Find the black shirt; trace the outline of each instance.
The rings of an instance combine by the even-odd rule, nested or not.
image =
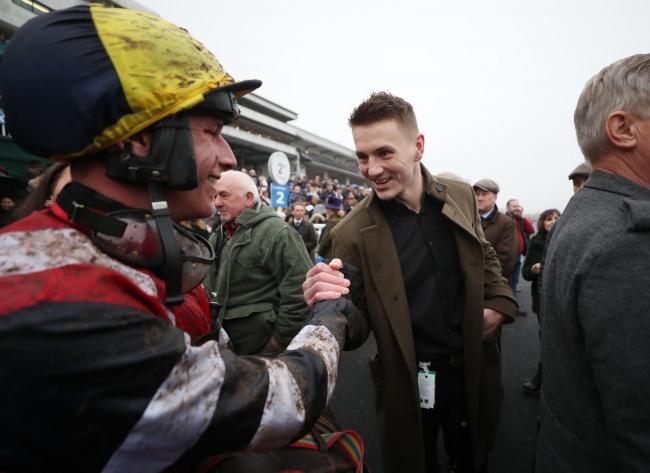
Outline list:
[[[463,281],[457,248],[453,233],[452,224],[441,212],[443,204],[425,193],[419,214],[415,213],[397,200],[379,201],[382,213],[389,224],[399,259],[408,302],[416,352],[418,361],[431,361],[435,365],[450,359],[450,355],[461,356],[462,350]]]

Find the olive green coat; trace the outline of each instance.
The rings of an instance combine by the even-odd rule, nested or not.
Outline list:
[[[409,310],[399,260],[390,229],[379,208],[376,195],[372,195],[361,202],[332,232],[332,255],[361,268],[364,278],[366,307],[362,307],[368,325],[363,340],[373,330],[379,351],[369,364],[376,391],[376,405],[385,473],[425,473],[425,448],[422,439],[415,352]],[[469,185],[456,181],[433,177],[423,168],[425,192],[444,203],[442,212],[452,223],[464,281],[463,349],[467,407],[476,462],[483,462],[492,446],[499,416],[500,402],[503,394],[501,382],[500,353],[496,343],[482,341],[483,308],[490,307],[511,317],[516,314],[516,304],[506,280],[502,277],[498,259],[490,244],[484,238],[473,192]]]
[[[309,311],[303,297],[302,284],[312,264],[300,235],[280,218],[271,208],[265,206],[258,209],[246,209],[234,221],[240,226],[222,249],[218,270],[213,266],[204,283],[211,299],[219,304],[219,317],[227,331],[230,324],[237,333],[229,333],[239,354],[256,353],[273,336],[285,347],[302,327],[306,321]],[[218,232],[209,237],[213,247],[217,247]]]

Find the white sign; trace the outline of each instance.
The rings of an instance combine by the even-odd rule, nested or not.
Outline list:
[[[277,184],[286,185],[289,181],[291,173],[290,164],[289,160],[285,153],[278,151],[271,153],[268,162],[268,173],[272,180]]]

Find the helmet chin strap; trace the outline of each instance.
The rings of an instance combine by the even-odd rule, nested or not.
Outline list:
[[[167,202],[162,189],[190,190],[197,187],[198,181],[189,117],[188,112],[182,112],[163,119],[150,127],[152,141],[149,156],[135,156],[129,143],[122,151],[108,152],[106,164],[108,177],[125,182],[137,184],[146,183],[148,187],[152,213],[158,232],[164,254],[164,272],[167,290],[165,305],[172,306],[182,303],[184,299],[182,291],[182,260]],[[193,113],[217,116],[226,124],[240,116],[234,93],[226,91],[206,94],[203,102],[193,108]]]
[[[152,210],[152,215],[157,227],[164,255],[164,268],[167,292],[165,300],[165,304],[169,306],[177,305],[183,302],[184,298],[182,291],[182,264],[180,251],[175,238],[175,234],[171,217],[168,206],[163,193],[163,188],[162,184],[154,182],[149,182],[148,184]]]
[[[188,190],[197,187],[196,166],[188,116],[183,113],[165,118],[152,127],[152,136],[151,155],[142,157],[134,155],[129,143],[122,152],[107,153],[107,175],[114,179],[135,184],[146,183],[149,193],[152,213],[162,246],[164,259],[164,273],[167,292],[164,304],[171,306],[182,303],[184,299],[182,291],[182,263],[180,251],[176,241],[174,228],[167,202],[162,189]]]

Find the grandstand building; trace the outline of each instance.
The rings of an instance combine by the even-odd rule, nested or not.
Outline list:
[[[318,175],[334,178],[344,184],[363,183],[363,178],[359,175],[354,151],[311,132],[302,129],[290,123],[298,118],[298,114],[257,94],[250,94],[240,99],[241,118],[231,126],[224,128],[224,135],[231,145],[241,167],[254,168],[259,175],[267,175],[266,165],[270,154],[277,151],[285,153],[289,159],[292,167],[292,174],[299,176],[309,176]],[[21,25],[34,16],[54,10],[91,2],[68,0],[0,0],[0,62],[7,42]],[[10,174],[21,175],[26,164],[40,159],[27,153],[18,147],[7,133],[4,124],[4,114],[0,108],[0,163]],[[155,14],[155,12],[132,0],[94,0],[93,3],[101,3],[107,6],[119,8],[130,8]]]

